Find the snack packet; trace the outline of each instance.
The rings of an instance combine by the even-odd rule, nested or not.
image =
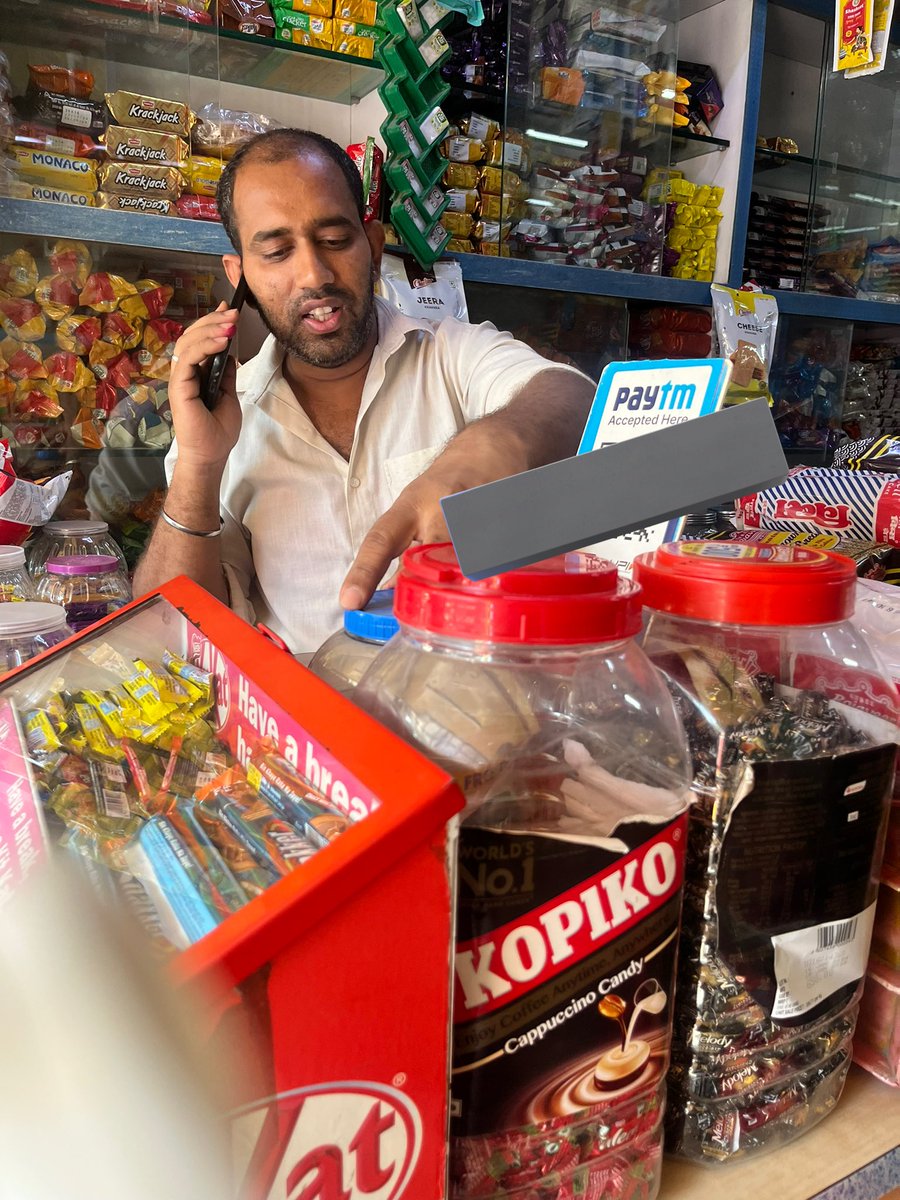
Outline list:
[[[39,341],[46,334],[46,319],[39,304],[31,300],[15,298],[0,292],[0,327],[10,337],[19,341]]]
[[[214,198],[217,193],[218,183],[224,169],[225,163],[223,159],[206,156],[192,155],[185,168],[188,192],[192,194]]]
[[[378,290],[386,301],[407,316],[438,322],[449,317],[462,321],[468,321],[468,313],[461,269],[456,261],[437,261],[429,268],[422,268],[412,255],[392,252],[383,256]]]
[[[0,291],[14,298],[25,298],[33,293],[38,282],[38,271],[34,258],[27,250],[21,248],[0,259]]]
[[[188,157],[188,144],[183,138],[175,134],[110,125],[106,131],[104,140],[108,156],[113,160],[135,164],[178,167],[183,169]]]
[[[381,209],[383,181],[384,154],[376,144],[374,137],[368,137],[366,142],[347,146],[347,152],[357,167],[361,174],[366,205],[365,212],[365,220],[369,221],[378,217]]]
[[[162,317],[172,298],[174,290],[171,286],[161,284],[149,279],[139,280],[120,305],[121,309],[129,318],[138,317],[145,320]]]
[[[129,162],[112,162],[100,167],[98,181],[100,190],[108,195],[138,196],[152,198],[164,198],[174,202],[185,189],[185,179],[180,169],[173,166],[136,164]]]
[[[73,312],[79,303],[79,290],[75,281],[71,276],[59,273],[40,280],[35,289],[35,299],[47,317],[58,322]]]
[[[190,134],[195,118],[187,105],[174,101],[142,96],[124,90],[105,94],[106,103],[116,125],[186,136]]]
[[[46,359],[46,367],[50,384],[58,391],[67,393],[78,392],[94,385],[94,376],[81,358],[68,351],[58,351]]]
[[[841,540],[854,539],[900,546],[900,476],[867,471],[849,472],[841,469],[797,467],[792,470],[783,484],[743,498],[738,505],[738,516],[743,528],[792,532],[797,529],[820,531],[837,535]]]
[[[63,415],[63,408],[59,405],[58,393],[49,380],[34,380],[24,379],[17,385],[14,402],[15,414],[20,417],[54,420]]]
[[[187,219],[219,221],[220,217],[215,199],[206,196],[184,195],[176,201],[175,208],[178,215]]]
[[[0,353],[5,364],[3,373],[16,382],[28,379],[45,379],[49,377],[40,347],[33,343],[17,342],[7,337],[0,345]]]
[[[105,315],[102,324],[102,339],[107,343],[118,348],[128,350],[134,349],[140,344],[144,329],[144,321],[138,317],[130,318],[124,313],[120,311],[115,311]]]
[[[91,272],[93,263],[90,251],[84,243],[65,239],[60,239],[55,242],[50,251],[49,262],[54,273],[72,277],[79,288],[83,287]]]
[[[759,292],[739,291],[715,284],[711,289],[716,332],[721,356],[730,359],[733,364],[732,374],[725,400],[726,404],[738,403],[764,395],[769,404],[773,403],[768,381],[774,353],[778,320],[778,310],[775,298]]]
[[[28,64],[29,88],[62,94],[81,100],[89,100],[94,86],[94,76],[90,71],[72,69],[60,66]]]
[[[101,337],[101,320],[97,317],[74,314],[60,320],[56,330],[56,342],[60,349],[70,351],[79,355],[87,355],[95,342]]]
[[[110,312],[115,310],[126,297],[136,295],[137,291],[135,285],[121,277],[107,272],[95,272],[87,280],[79,296],[79,302],[82,306],[90,308],[97,312]]]

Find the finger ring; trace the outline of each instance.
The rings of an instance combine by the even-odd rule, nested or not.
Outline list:
[[[179,356],[175,354],[173,354],[171,360],[172,364],[174,364],[178,362],[179,358]]]

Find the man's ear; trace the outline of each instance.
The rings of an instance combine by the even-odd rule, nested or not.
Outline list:
[[[382,260],[385,243],[385,232],[383,224],[379,221],[374,219],[364,224],[365,233],[371,249],[373,265],[373,270],[376,275],[380,274]]]
[[[242,259],[237,255],[229,254],[223,256],[222,260],[227,277],[231,285],[232,289],[236,288],[242,273]]]

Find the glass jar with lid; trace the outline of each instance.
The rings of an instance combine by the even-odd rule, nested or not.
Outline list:
[[[349,610],[345,612],[342,629],[332,634],[313,656],[308,668],[343,695],[351,695],[365,672],[384,647],[398,631],[399,625],[393,614],[393,590],[376,592],[364,610]]]
[[[704,1163],[722,1163],[785,1144],[812,1128],[839,1101],[848,1069],[875,912],[877,881],[896,758],[898,699],[891,679],[853,620],[857,579],[850,559],[810,548],[689,542],[671,543],[636,558],[632,575],[643,591],[645,614],[644,650],[664,676],[682,715],[692,752],[693,790],[667,1120],[669,1150]]]
[[[20,603],[0,605],[0,673],[12,670],[68,638],[72,632],[67,623],[65,610],[57,605],[34,601],[25,601]]]
[[[109,527],[106,522],[87,520],[51,521],[44,526],[36,540],[30,545],[27,552],[28,570],[35,583],[44,573],[48,559],[62,556],[81,555],[109,555],[116,559],[121,570],[127,575],[128,568],[123,552],[109,533]]]
[[[26,557],[23,547],[0,545],[0,603],[13,601],[18,602],[32,601],[36,599],[35,589],[25,566]]]
[[[87,628],[130,602],[132,596],[127,577],[120,567],[117,559],[111,555],[74,554],[50,558],[45,565],[45,572],[37,582],[38,599],[64,606],[70,627],[76,632]]]
[[[393,607],[401,630],[374,660],[353,695],[353,700],[456,777],[468,800],[458,839],[450,1195],[453,1200],[527,1200],[539,1196],[652,1197],[658,1189],[662,1147],[662,1123],[687,818],[688,752],[672,698],[634,639],[641,629],[640,589],[591,554],[571,554],[475,583],[462,575],[451,546],[417,546],[404,554]]]

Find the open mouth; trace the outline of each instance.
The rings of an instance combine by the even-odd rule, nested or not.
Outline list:
[[[333,333],[340,327],[343,311],[342,306],[326,304],[322,304],[304,314],[301,320],[308,330],[318,335],[323,335]]]

